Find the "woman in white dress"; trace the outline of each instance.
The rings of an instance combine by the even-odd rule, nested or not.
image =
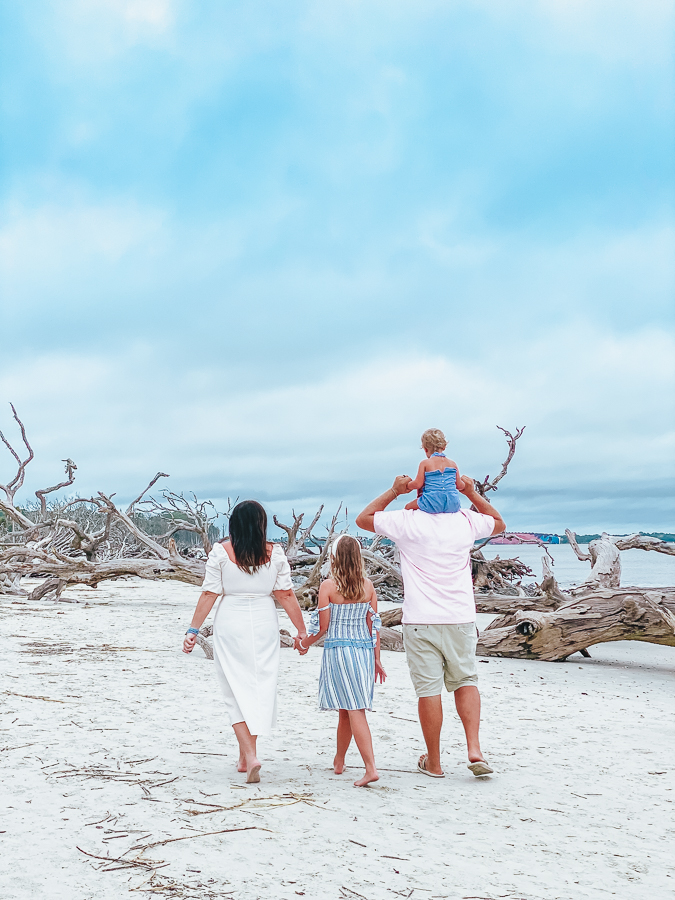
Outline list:
[[[276,701],[280,640],[275,600],[284,608],[298,632],[297,641],[307,636],[302,614],[292,587],[290,567],[281,546],[266,541],[267,518],[264,508],[255,501],[245,501],[234,507],[229,524],[230,539],[215,545],[208,557],[202,592],[183,645],[184,652],[192,653],[198,632],[206,617],[218,599],[213,626],[213,643],[216,672],[223,692],[225,707],[239,744],[238,771],[247,773],[247,783],[259,782],[261,765],[257,755],[257,735],[269,733],[276,723]]]

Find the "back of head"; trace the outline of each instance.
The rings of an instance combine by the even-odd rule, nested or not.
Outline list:
[[[436,452],[442,452],[447,446],[447,441],[442,431],[438,429],[427,429],[423,434],[421,438],[422,447],[423,447],[425,451]]]
[[[356,539],[347,535],[341,535],[336,543],[331,561],[331,574],[338,590],[348,602],[365,602],[364,572],[360,546]]]
[[[246,500],[236,505],[231,514],[229,522],[229,534],[238,567],[249,574],[253,574],[268,561],[267,540],[266,532],[267,526],[267,515],[261,504],[253,500]]]

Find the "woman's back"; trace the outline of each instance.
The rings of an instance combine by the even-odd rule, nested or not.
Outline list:
[[[222,543],[218,543],[213,548],[207,562],[207,578],[205,582],[208,586],[204,588],[228,596],[237,595],[251,598],[269,596],[275,589],[280,572],[286,561],[282,547],[277,544],[273,545],[269,562],[250,574],[244,571],[233,561]],[[288,585],[284,583],[283,587],[287,589]]]

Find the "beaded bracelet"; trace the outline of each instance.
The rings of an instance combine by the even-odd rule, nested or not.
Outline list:
[[[190,626],[187,630],[186,634],[194,634],[195,636],[199,635],[199,629],[196,629]]]

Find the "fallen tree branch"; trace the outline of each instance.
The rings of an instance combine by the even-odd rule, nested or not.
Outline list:
[[[555,610],[545,611],[527,611],[520,609],[494,620],[479,636],[477,655],[560,661],[597,643],[626,640],[644,641],[675,647],[675,588],[655,589],[637,588],[591,590],[583,596],[572,598]]]

